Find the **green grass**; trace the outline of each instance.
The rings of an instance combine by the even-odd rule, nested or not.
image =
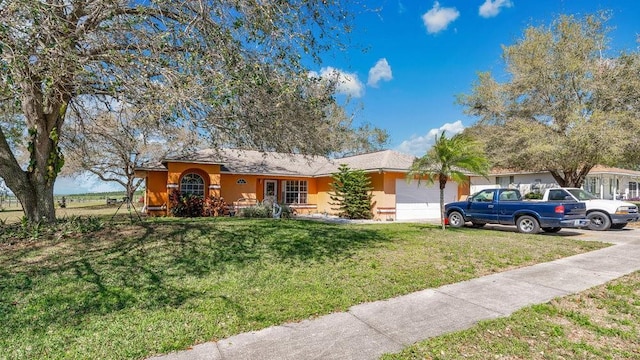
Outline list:
[[[508,269],[550,260],[607,246],[600,243],[573,240],[559,236],[532,235],[473,229],[451,229],[443,232],[437,226],[422,224],[341,225],[299,220],[281,221],[231,218],[217,219],[150,219],[142,223],[133,223],[123,214],[115,224],[107,218],[70,218],[53,228],[34,229],[17,224],[3,228],[0,240],[0,358],[14,359],[35,358],[71,358],[134,359],[185,348],[196,343],[220,339],[239,333],[344,310],[355,304],[387,298]]]
[[[470,329],[430,339],[416,344],[397,354],[383,356],[384,360],[427,359],[640,359],[640,272],[635,273],[575,295],[556,299],[546,304],[536,305],[523,309],[506,318],[482,322]]]

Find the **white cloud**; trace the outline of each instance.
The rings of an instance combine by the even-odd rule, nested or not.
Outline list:
[[[449,24],[457,19],[460,15],[459,11],[455,8],[441,8],[439,2],[436,1],[432,9],[431,9],[426,13],[422,15],[422,19],[424,24],[427,28],[428,34],[437,33],[441,31],[446,29]]]
[[[352,96],[356,98],[362,97],[364,93],[364,84],[359,80],[358,75],[354,73],[350,73],[331,67],[326,67],[321,69],[319,74],[316,72],[310,72],[309,76],[333,80],[337,81],[337,92],[345,95]]]
[[[391,68],[387,62],[386,58],[381,58],[383,59],[378,60],[376,64],[369,70],[369,75],[367,85],[374,87],[378,87],[378,84],[381,80],[388,81],[392,80],[393,77]]]
[[[441,134],[444,130],[447,137],[454,135],[463,131],[465,128],[461,121],[459,120],[453,123],[447,123],[439,128],[430,130],[426,135],[420,136],[413,136],[408,140],[403,141],[396,149],[401,152],[418,156],[423,156],[433,145],[435,141],[435,136]]]
[[[479,15],[485,18],[488,18],[497,16],[501,10],[501,8],[508,8],[513,5],[510,0],[486,0],[479,8]]]

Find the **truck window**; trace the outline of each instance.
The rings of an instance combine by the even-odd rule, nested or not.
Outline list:
[[[564,190],[549,190],[548,199],[550,201],[564,201],[566,197],[567,196],[568,196]]]
[[[568,191],[579,200],[581,201],[597,199],[597,197],[590,193],[584,190],[580,189],[570,189],[566,191]]]
[[[516,201],[520,200],[519,198],[519,194],[514,191],[506,190],[501,193],[499,198],[501,202],[502,201]]]
[[[493,196],[494,192],[492,190],[486,191],[488,190],[485,190],[478,193],[473,197],[472,201],[477,202],[492,202],[493,200]]]

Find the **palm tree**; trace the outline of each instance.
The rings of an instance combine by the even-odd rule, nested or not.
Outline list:
[[[408,181],[417,178],[419,182],[425,180],[428,184],[432,184],[437,180],[439,184],[440,196],[440,214],[442,229],[445,230],[444,211],[444,192],[447,181],[451,180],[460,183],[464,183],[468,182],[468,177],[464,172],[486,176],[489,170],[489,163],[480,144],[465,133],[459,133],[447,139],[443,130],[440,136],[436,135],[433,147],[429,149],[425,155],[414,160],[407,176]]]

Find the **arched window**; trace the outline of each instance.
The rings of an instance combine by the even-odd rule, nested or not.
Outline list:
[[[194,173],[190,173],[183,176],[180,183],[180,190],[182,194],[190,194],[195,195],[204,196],[204,190],[205,186],[204,179],[199,175]]]

